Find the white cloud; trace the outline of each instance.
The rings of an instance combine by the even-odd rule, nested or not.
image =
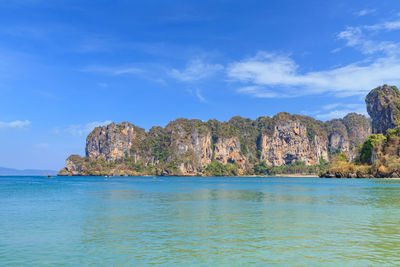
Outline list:
[[[193,89],[188,87],[186,91],[191,95],[196,97],[199,101],[203,103],[207,103],[207,99],[203,96],[202,92],[199,88],[195,88]]]
[[[337,107],[341,105],[340,103],[334,103],[327,105],[323,106],[323,109],[326,110],[330,110]]]
[[[399,44],[389,41],[374,41],[366,38],[361,27],[347,27],[345,31],[343,31],[338,34],[338,39],[342,39],[347,41],[346,46],[353,47],[359,50],[365,54],[373,54],[378,52],[382,52],[389,55],[394,54],[398,54],[400,51]]]
[[[371,25],[364,26],[365,29],[370,30],[388,30],[386,31],[396,30],[400,29],[400,20],[397,20],[393,21],[387,21],[382,23]]]
[[[297,83],[294,78],[297,67],[296,63],[291,58],[270,53],[264,52],[259,52],[256,56],[244,61],[232,64],[228,69],[228,76],[243,81],[251,81],[259,85],[277,85],[286,80],[288,85]],[[254,90],[254,87],[248,87],[247,90]]]
[[[363,16],[371,14],[376,12],[376,9],[363,9],[359,11],[354,13],[355,15],[361,17],[359,16]]]
[[[267,88],[260,86],[246,86],[238,89],[236,92],[249,94],[259,98],[267,98],[278,97],[278,94],[269,91],[268,88]],[[281,97],[283,96],[281,95],[280,95]]]
[[[327,113],[321,114],[317,114],[316,117],[317,119],[324,120],[329,120],[335,118],[342,118],[351,112],[355,112],[354,111],[348,110],[334,110]]]
[[[29,120],[22,121],[18,120],[10,122],[1,122],[0,120],[0,129],[22,129],[27,127],[32,124],[31,123]]]
[[[353,95],[364,94],[373,88],[384,83],[395,84],[400,82],[400,60],[395,57],[389,57],[377,59],[373,61],[354,63],[346,66],[335,68],[330,70],[301,73],[298,71],[298,67],[294,60],[287,56],[263,53],[259,53],[257,57],[234,63],[228,69],[227,76],[234,80],[247,84],[239,89],[238,92],[250,94],[257,97],[293,97],[310,94],[327,93],[331,93],[340,96],[349,96]]]
[[[261,98],[288,97],[295,97],[305,95],[326,93],[338,96],[364,95],[371,89],[383,84],[400,84],[400,44],[390,41],[376,41],[371,39],[369,35],[375,35],[371,31],[400,29],[400,21],[390,21],[372,25],[353,27],[348,27],[338,34],[338,38],[345,40],[347,46],[357,49],[363,54],[369,55],[366,59],[346,65],[318,71],[301,72],[299,66],[290,56],[262,51],[255,56],[241,61],[232,63],[227,69],[227,75],[231,79],[242,84],[237,91]],[[335,49],[332,53],[337,53],[341,49]]]
[[[108,120],[102,122],[96,121],[85,124],[81,124],[71,125],[66,128],[65,131],[66,132],[72,135],[77,136],[81,136],[89,134],[95,127],[108,125],[109,124],[112,122]]]
[[[400,52],[400,44],[390,41],[375,41],[369,38],[368,37],[371,31],[378,32],[384,30],[389,31],[396,30],[400,30],[400,20],[396,20],[394,21],[388,21],[372,25],[366,25],[354,27],[348,27],[343,31],[338,34],[338,38],[342,39],[347,41],[346,46],[353,47],[359,50],[365,54],[373,54],[378,52],[382,52],[388,55],[399,54]]]
[[[204,103],[207,102],[206,100],[201,93],[202,92],[198,89],[196,89],[195,92],[196,96],[199,100],[199,101]]]
[[[78,70],[82,72],[95,73],[104,75],[113,76],[134,76],[138,78],[150,81],[164,86],[167,84],[164,78],[166,74],[166,68],[159,64],[147,63],[135,63],[128,65],[113,66],[97,65],[89,65]],[[96,84],[100,87],[106,88],[110,86],[108,83],[100,82]]]
[[[335,118],[342,118],[346,115],[352,112],[353,112],[367,116],[368,116],[365,104],[351,104],[337,103],[333,103],[328,105],[323,106],[323,111],[318,111],[314,113],[315,117],[322,120],[327,120]]]
[[[343,31],[338,34],[338,38],[342,39],[347,40],[347,45],[350,46],[355,46],[359,44],[360,44],[362,36],[362,32],[361,28],[357,27],[347,27],[346,30]]]
[[[312,110],[314,111],[306,110],[302,110],[301,113],[302,114],[315,117],[315,118],[326,121],[331,119],[342,118],[348,114],[354,112],[368,117],[368,115],[365,104],[363,103],[334,103],[326,105],[322,105],[322,110]]]
[[[354,110],[355,113],[356,111],[359,113],[364,114],[366,113],[365,104],[351,104],[337,103],[333,103],[328,105],[323,106],[323,109],[326,110],[331,110],[335,108],[340,107]]]
[[[218,64],[211,64],[203,62],[204,61],[200,59],[196,59],[189,62],[185,69],[181,70],[175,69],[170,70],[169,73],[170,76],[182,82],[192,82],[197,81],[211,77],[213,75],[224,68],[222,65]]]
[[[135,74],[139,74],[143,72],[141,69],[134,67],[113,67],[94,65],[90,65],[80,70],[83,72],[88,72],[101,73],[109,75],[118,75]]]

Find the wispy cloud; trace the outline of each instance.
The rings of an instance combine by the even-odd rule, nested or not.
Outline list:
[[[187,64],[186,68],[182,70],[174,69],[170,70],[169,73],[170,76],[182,82],[192,82],[197,81],[208,78],[220,71],[225,67],[219,64],[212,64],[204,62],[202,59],[194,59]]]
[[[363,16],[375,13],[376,11],[376,9],[363,9],[361,10],[360,10],[354,13],[355,15],[360,17]]]
[[[351,112],[355,112],[354,111],[348,110],[333,110],[327,113],[319,114],[318,113],[315,117],[318,119],[323,120],[328,120],[336,118],[342,118],[344,117]]]
[[[206,100],[203,96],[200,90],[198,89],[196,89],[195,92],[196,96],[199,100],[199,101],[204,103],[207,102]]]
[[[17,120],[16,121],[8,122],[1,122],[0,120],[0,130],[3,129],[23,129],[31,125],[31,122],[28,120],[23,121]]]
[[[389,41],[375,41],[370,38],[371,32],[375,34],[380,31],[391,31],[400,29],[400,20],[392,20],[375,24],[358,26],[354,27],[350,26],[343,31],[338,34],[338,38],[341,39],[346,40],[346,46],[353,47],[365,54],[373,54],[378,52],[382,52],[388,55],[399,54],[400,52],[400,44],[395,42]]]
[[[340,103],[334,103],[327,105],[323,106],[323,109],[326,110],[330,110],[337,107],[341,105]]]
[[[278,94],[274,92],[273,92],[268,88],[261,86],[245,86],[238,89],[237,92],[242,93],[249,94],[259,98],[269,98],[278,97]],[[290,97],[287,95],[280,95],[280,97]]]
[[[197,98],[199,102],[206,103],[207,103],[207,99],[204,96],[201,89],[197,88],[187,88],[186,91],[191,95]]]
[[[323,106],[323,109],[326,110],[331,110],[338,107],[354,110],[352,111],[357,112],[361,114],[366,114],[366,110],[365,105],[364,103],[360,104],[352,104],[340,103],[334,103],[327,105]]]
[[[259,52],[256,56],[242,61],[231,64],[228,70],[228,76],[241,81],[250,81],[260,85],[275,85],[282,84],[282,82],[286,80],[288,85],[297,83],[295,75],[297,67],[296,63],[292,59],[285,55],[281,55],[265,52]],[[259,88],[253,86],[248,87],[244,87],[248,90],[254,90]]]
[[[336,68],[330,70],[301,73],[298,70],[298,66],[291,57],[262,52],[255,57],[239,62],[233,63],[228,69],[227,75],[233,80],[248,84],[238,89],[238,92],[251,94],[257,97],[293,97],[310,94],[327,93],[331,93],[340,96],[348,96],[352,95],[363,94],[375,86],[385,83],[396,83],[400,82],[400,60],[394,57],[390,58],[382,58],[366,62],[359,62]]]
[[[110,75],[118,75],[135,74],[139,74],[143,72],[143,70],[139,68],[135,67],[125,66],[120,66],[114,67],[95,65],[90,65],[92,66],[88,66],[81,69],[82,72],[87,72],[100,73]]]
[[[400,29],[400,20],[396,20],[392,21],[388,21],[372,25],[368,25],[364,26],[365,29],[372,30],[385,30],[387,31],[396,30]]]
[[[167,68],[161,64],[153,63],[131,63],[133,64],[115,66],[99,65],[89,65],[78,70],[82,72],[93,73],[106,76],[120,76],[133,77],[149,81],[163,86],[167,85],[166,79],[167,75]],[[96,84],[100,87],[106,88],[109,87],[109,84],[104,82],[100,82]]]
[[[390,41],[376,41],[370,38],[380,30],[395,30],[400,29],[400,24],[396,21],[389,21],[377,24],[354,27],[348,27],[338,34],[338,38],[346,41],[346,46],[354,48],[368,56],[364,60],[325,70],[302,72],[298,64],[288,55],[261,51],[253,57],[230,64],[227,69],[227,76],[233,81],[241,83],[236,91],[260,98],[293,97],[314,94],[326,93],[341,97],[356,95],[363,95],[373,88],[384,83],[393,84],[400,84],[400,44]],[[341,51],[335,49],[336,53]]]
[[[382,52],[388,55],[398,54],[400,52],[400,48],[399,44],[394,42],[388,41],[376,41],[369,39],[365,36],[365,27],[377,27],[374,29],[378,30],[378,27],[384,27],[379,24],[376,25],[360,27],[348,27],[343,31],[338,34],[338,38],[346,41],[346,45],[357,49],[365,54],[373,54],[378,52]],[[395,28],[392,28],[393,31]]]
[[[315,117],[322,120],[327,120],[335,118],[341,118],[352,112],[356,112],[356,113],[368,116],[366,109],[365,104],[360,104],[362,103],[357,104],[335,103],[334,103],[324,106],[323,107],[323,111],[320,111],[314,112]]]
[[[69,125],[65,130],[65,132],[75,136],[81,136],[89,134],[95,127],[108,125],[109,123],[110,125],[111,121],[107,120],[102,122],[97,121],[91,122],[85,124],[81,124]]]

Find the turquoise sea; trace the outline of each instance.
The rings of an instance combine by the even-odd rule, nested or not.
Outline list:
[[[248,178],[244,177],[226,178],[146,177],[45,177],[0,177],[0,266],[142,266],[146,265],[175,266],[239,266],[275,264],[285,266],[317,266],[326,265],[359,266],[400,265],[400,180],[382,180],[299,178]]]

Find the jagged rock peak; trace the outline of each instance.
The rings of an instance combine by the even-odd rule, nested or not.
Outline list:
[[[367,105],[367,110],[372,120],[372,133],[379,133],[386,134],[388,129],[392,129],[400,126],[400,92],[396,86],[383,85],[378,87],[374,89],[367,95],[365,100]]]

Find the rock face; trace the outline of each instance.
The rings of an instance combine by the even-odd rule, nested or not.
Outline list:
[[[287,122],[274,126],[273,136],[269,136],[265,134],[262,134],[261,151],[261,155],[260,159],[270,165],[280,166],[286,164],[291,164],[297,161],[301,161],[306,163],[306,165],[311,165],[318,164],[320,157],[328,161],[328,157],[326,140],[320,141],[321,137],[316,135],[311,141],[308,139],[306,127],[298,121],[287,121]]]
[[[334,153],[339,151],[343,151],[348,152],[350,149],[350,147],[348,139],[344,136],[343,136],[338,133],[335,132],[329,136],[330,146],[330,153]]]
[[[129,155],[132,147],[137,137],[138,132],[143,134],[144,130],[131,124],[127,122],[124,122],[117,125],[114,123],[109,124],[108,126],[98,127],[93,130],[88,136],[86,140],[86,157],[93,159],[103,158],[109,161],[113,161],[124,158]]]
[[[367,105],[367,110],[372,120],[372,133],[377,134],[379,133],[386,134],[388,129],[392,129],[398,127],[400,124],[400,91],[394,86],[383,85],[372,90],[367,96],[365,100]]]
[[[348,153],[350,161],[356,157],[356,150],[357,146],[363,143],[368,137],[371,133],[371,128],[370,123],[365,117],[365,116],[354,113],[350,113],[342,119],[334,119],[325,123],[328,132],[329,146],[329,154],[337,154],[341,152]]]
[[[66,159],[66,168],[65,168],[61,170],[60,171],[58,175],[80,175],[85,174],[86,169],[85,171],[86,164],[85,164],[83,159],[78,155],[72,155]]]
[[[199,120],[190,121],[185,119],[179,119],[167,125],[166,129],[166,133],[169,137],[170,142],[168,145],[169,156],[167,160],[179,163],[179,169],[183,175],[196,175],[212,161],[212,144],[211,131]]]
[[[345,152],[351,153],[357,145],[361,144],[371,131],[368,120],[364,116],[352,113],[342,119],[325,122],[319,121],[307,116],[293,115],[286,113],[280,113],[272,117],[261,117],[255,120],[241,118],[237,116],[226,122],[220,122],[216,120],[205,122],[197,120],[178,119],[169,123],[165,128],[159,127],[153,127],[148,131],[127,122],[105,126],[95,128],[88,136],[86,142],[86,158],[74,155],[67,159],[66,168],[60,171],[59,175],[204,175],[209,172],[208,167],[219,168],[227,168],[236,174],[253,174],[257,164],[265,163],[269,166],[277,166],[302,162],[306,165],[318,165],[321,159],[328,160],[330,154]]]
[[[241,156],[240,146],[240,142],[239,138],[235,137],[232,137],[228,138],[219,138],[215,144],[214,155],[215,159],[220,162],[224,164],[231,163],[235,163],[242,167],[244,166],[246,159],[242,154]]]

